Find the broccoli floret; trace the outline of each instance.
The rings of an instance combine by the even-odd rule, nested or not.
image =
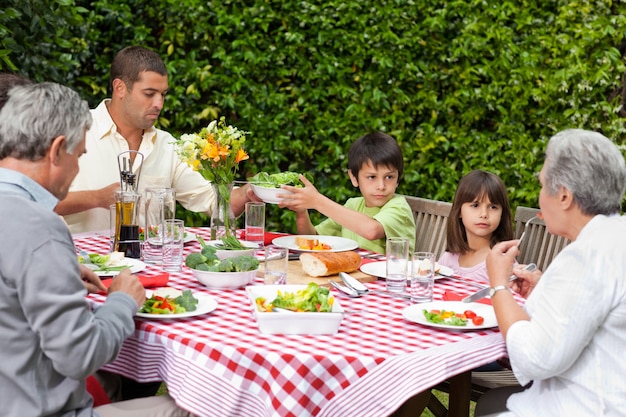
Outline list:
[[[185,265],[191,268],[195,268],[199,264],[205,263],[207,261],[207,257],[200,253],[195,252],[188,255],[185,260]]]
[[[205,263],[198,263],[194,268],[194,269],[202,271],[209,271],[211,270],[209,265]]]
[[[209,259],[217,258],[216,257],[216,251],[217,249],[213,246],[209,245],[205,245],[207,246],[202,247],[201,252],[203,255]]]
[[[233,261],[234,258],[228,258],[221,260],[221,261],[218,266],[218,271],[221,272],[235,272],[236,270]]]
[[[255,257],[248,255],[240,256],[231,258],[234,265],[236,271],[241,272],[249,271],[257,269],[259,265],[259,261]]]

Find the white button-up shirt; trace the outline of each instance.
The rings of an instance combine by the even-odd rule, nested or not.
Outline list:
[[[534,380],[533,385],[524,392],[510,397],[506,407],[518,416],[546,417],[579,416],[626,416],[626,362],[623,357],[626,346],[626,218],[615,215],[610,217],[598,215],[585,226],[576,239],[559,254],[547,269],[525,304],[525,308],[532,320],[514,323],[508,331],[506,343],[513,370],[522,385]]]
[[[145,189],[149,187],[159,187],[174,188],[176,192],[176,199],[188,210],[210,214],[213,201],[213,193],[211,185],[179,158],[172,143],[176,139],[168,132],[152,127],[144,132],[139,151],[144,157],[138,189],[145,200]],[[127,141],[119,134],[106,106],[108,100],[104,100],[97,108],[92,110],[93,124],[86,136],[86,153],[79,160],[80,170],[69,191],[79,191],[100,189],[120,180],[118,161],[118,154],[129,149]],[[102,230],[108,229],[110,221],[108,209],[96,208],[79,213],[64,216],[72,233]],[[138,156],[134,161],[135,165],[141,163]],[[140,212],[140,218],[144,215]]]

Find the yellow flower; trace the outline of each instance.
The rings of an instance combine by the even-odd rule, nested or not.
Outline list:
[[[244,148],[247,132],[225,124],[225,117],[213,121],[198,133],[184,134],[174,142],[176,150],[182,161],[186,162],[191,168],[200,173],[206,179],[215,183],[232,183],[240,162],[250,158]]]

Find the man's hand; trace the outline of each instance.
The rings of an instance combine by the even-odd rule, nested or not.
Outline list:
[[[102,282],[98,275],[94,273],[91,269],[79,263],[79,268],[82,280],[89,294],[90,293],[96,293],[100,291],[107,292],[107,289]]]
[[[136,300],[138,307],[142,306],[146,299],[145,290],[143,286],[136,275],[132,274],[129,269],[123,269],[112,281],[108,291],[109,294],[119,291],[125,292]]]
[[[230,202],[234,215],[237,217],[241,215],[245,209],[245,202],[263,202],[254,192],[250,184],[246,184],[241,187],[233,189]]]

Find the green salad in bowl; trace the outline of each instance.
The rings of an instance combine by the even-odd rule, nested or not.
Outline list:
[[[261,172],[248,179],[256,195],[265,202],[275,204],[279,203],[282,200],[276,196],[279,194],[289,194],[290,192],[280,188],[283,185],[288,185],[300,188],[304,187],[304,183],[299,179],[299,173],[295,172],[286,171],[280,173],[270,174],[266,172]],[[304,174],[307,179],[310,180],[306,174]]]

